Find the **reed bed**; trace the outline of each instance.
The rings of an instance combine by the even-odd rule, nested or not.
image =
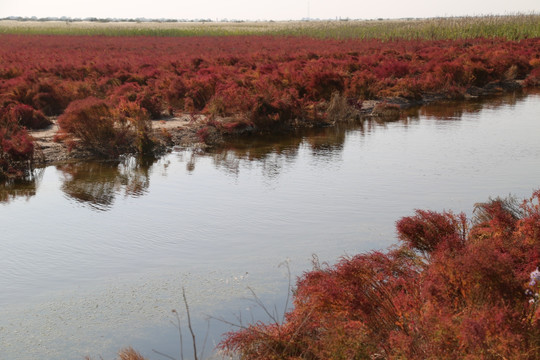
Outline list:
[[[0,34],[30,34],[128,36],[171,36],[175,37],[198,36],[261,35],[298,36],[320,38],[353,39],[379,39],[383,40],[406,39],[432,39],[505,38],[511,40],[540,37],[540,13],[497,16],[458,17],[421,19],[375,20],[300,21],[260,22],[135,22],[91,21],[24,21],[4,20],[0,21]]]

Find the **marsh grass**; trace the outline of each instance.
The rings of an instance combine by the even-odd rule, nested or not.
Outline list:
[[[515,40],[540,36],[540,15],[536,14],[522,15],[496,16],[464,17],[433,18],[425,19],[376,20],[366,21],[341,21],[307,22],[303,23],[299,26],[289,26],[286,31],[278,31],[284,35],[306,36],[324,38],[338,38],[347,39],[352,38],[389,40],[396,39],[430,39],[434,40],[449,39],[485,38],[504,38]]]
[[[376,20],[308,21],[254,22],[116,22],[98,21],[94,22],[82,21],[67,22],[59,21],[20,21],[4,20],[0,21],[0,34],[37,34],[60,35],[94,35],[117,36],[171,36],[175,37],[198,36],[261,35],[302,36],[320,38],[329,38],[348,39],[352,38],[389,40],[394,39],[453,39],[480,38],[504,38],[515,40],[527,38],[540,37],[540,14],[533,13],[498,16],[456,17],[420,19]]]

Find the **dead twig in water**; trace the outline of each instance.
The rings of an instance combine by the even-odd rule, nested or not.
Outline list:
[[[196,337],[192,327],[188,302],[186,296],[184,287],[182,287],[182,293],[185,306],[187,315],[188,324],[188,328],[190,332],[192,337],[193,343],[194,360],[198,360],[197,354],[196,343]]]
[[[184,305],[186,310],[187,322],[188,328],[192,338],[193,344],[193,359],[198,360],[199,358],[197,351],[196,340],[196,336],[192,326],[191,319],[191,315],[185,289],[186,288],[182,287],[182,294]],[[184,356],[183,351],[184,347],[182,331],[182,325],[179,314],[174,308],[172,311],[176,318],[176,323],[172,321],[170,322],[178,329],[180,348],[180,359],[184,360]],[[207,330],[204,341],[200,357],[204,359],[204,351],[208,337],[210,325],[208,321]],[[173,360],[177,360],[174,357],[154,349],[152,349],[153,352],[168,359]]]

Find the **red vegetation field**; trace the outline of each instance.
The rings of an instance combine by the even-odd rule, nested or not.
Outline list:
[[[540,191],[536,191],[531,198],[520,205],[514,201],[498,199],[476,205],[474,218],[468,221],[464,215],[448,212],[416,211],[415,215],[403,218],[396,223],[401,245],[384,252],[374,252],[343,259],[337,265],[322,267],[318,264],[298,280],[294,296],[294,310],[287,313],[284,323],[258,323],[236,332],[230,332],[220,346],[227,352],[238,352],[244,359],[540,359],[540,273],[538,269],[540,258]]]
[[[15,160],[32,158],[32,140],[23,129],[44,126],[43,116],[60,116],[59,121],[62,136],[82,136],[74,130],[86,126],[89,138],[99,139],[107,127],[111,131],[95,152],[115,154],[126,149],[126,142],[139,141],[144,149],[151,146],[147,120],[175,113],[203,113],[209,117],[208,126],[225,133],[248,129],[252,131],[273,131],[295,126],[309,126],[329,123],[328,103],[334,93],[339,94],[353,110],[361,107],[362,100],[399,97],[418,102],[438,96],[456,98],[479,93],[479,88],[489,86],[496,91],[503,80],[524,80],[523,85],[536,86],[540,85],[540,38],[517,41],[498,39],[484,39],[433,41],[326,40],[295,37],[260,37],[254,36],[169,38],[165,37],[37,36],[0,35],[0,167],[5,174]],[[207,127],[199,132],[203,139],[208,132]],[[93,144],[92,139],[81,139],[88,146]],[[101,123],[89,126],[94,121]]]

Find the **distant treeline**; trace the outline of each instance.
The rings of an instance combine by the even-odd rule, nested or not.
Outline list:
[[[30,17],[10,16],[8,17],[0,18],[0,20],[23,21],[37,21],[44,22],[51,21],[74,22],[101,22],[105,23],[112,22],[158,22],[162,23],[173,22],[212,22],[217,20],[207,19],[181,19],[161,18],[157,19],[153,18],[98,18],[94,17],[78,18],[64,17],[66,16],[58,17],[41,17],[39,18],[34,16]],[[242,20],[236,20],[220,19],[219,22],[245,22]]]

